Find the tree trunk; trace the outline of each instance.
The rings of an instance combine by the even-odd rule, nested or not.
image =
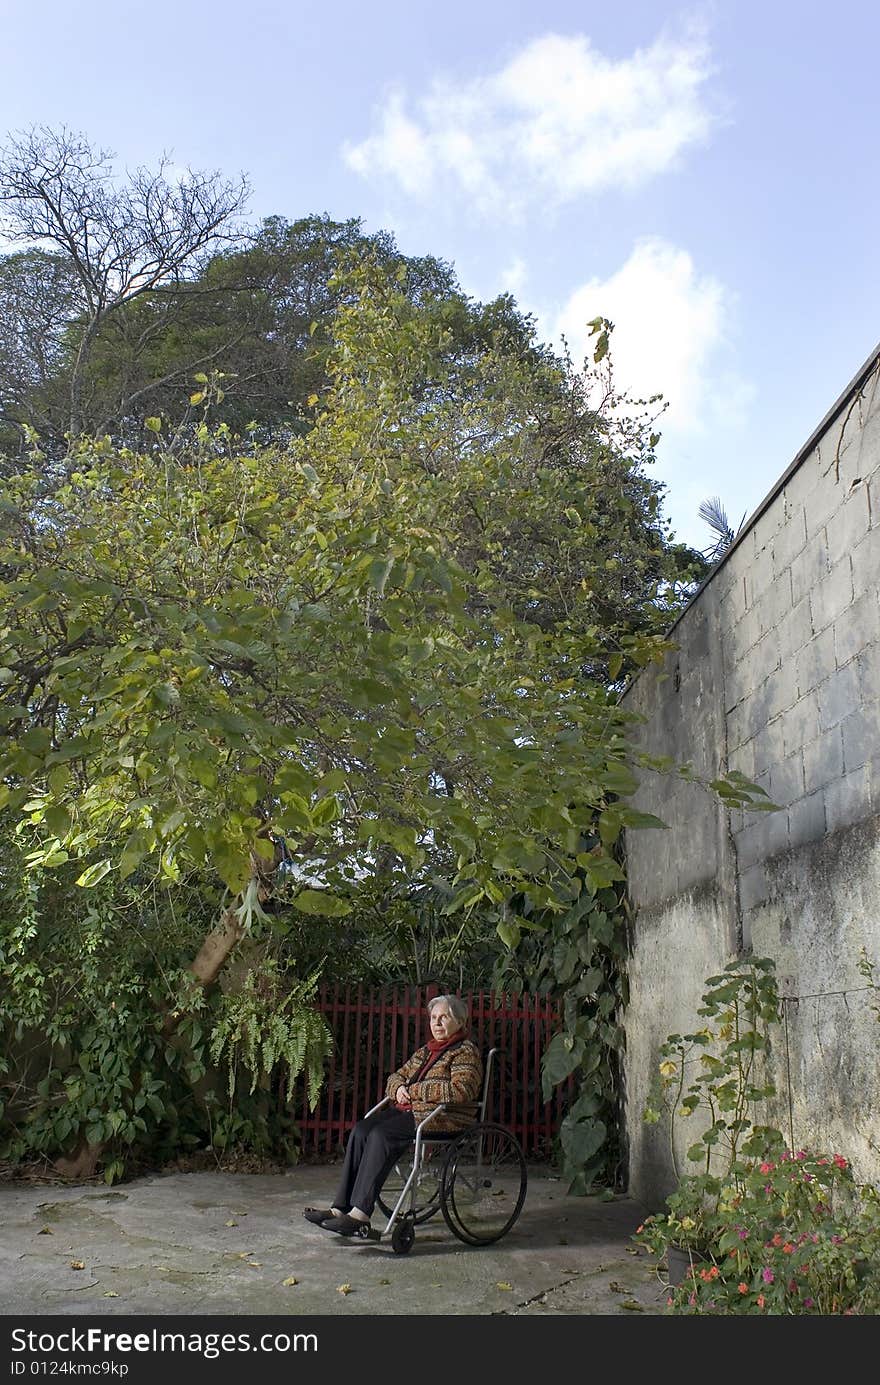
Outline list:
[[[226,962],[230,954],[241,939],[245,931],[236,914],[235,909],[231,908],[224,912],[216,928],[208,934],[195,958],[189,968],[204,987],[215,981]]]

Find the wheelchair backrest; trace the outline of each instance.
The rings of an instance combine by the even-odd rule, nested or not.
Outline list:
[[[500,1054],[501,1050],[494,1046],[487,1053],[484,1065],[484,1074],[481,1097],[478,1106],[477,1120],[481,1122],[487,1120],[487,1115],[492,1073],[496,1056]]]

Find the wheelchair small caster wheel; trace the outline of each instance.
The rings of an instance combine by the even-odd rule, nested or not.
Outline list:
[[[406,1216],[397,1222],[392,1232],[391,1239],[392,1250],[396,1254],[408,1254],[412,1248],[415,1238],[415,1228],[411,1216]]]

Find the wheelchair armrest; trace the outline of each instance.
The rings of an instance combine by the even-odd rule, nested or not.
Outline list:
[[[418,1136],[425,1127],[440,1114],[448,1109],[448,1103],[441,1103],[431,1110],[416,1126],[416,1135]]]
[[[364,1113],[363,1119],[365,1119],[377,1111],[390,1104],[392,1098],[386,1097],[379,1102]]]
[[[440,1114],[450,1112],[463,1115],[471,1115],[476,1119],[479,1113],[480,1103],[476,1102],[468,1103],[440,1103],[428,1113],[416,1127],[417,1135],[432,1121]]]

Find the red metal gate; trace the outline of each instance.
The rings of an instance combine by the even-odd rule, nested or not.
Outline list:
[[[387,1077],[430,1037],[425,1006],[439,988],[374,988],[321,986],[318,1004],[336,1039],[316,1109],[310,1112],[303,1082],[297,1084],[294,1114],[305,1154],[339,1154],[343,1135],[362,1114],[383,1097]],[[556,1005],[543,996],[482,992],[465,992],[470,1012],[469,1034],[485,1057],[491,1047],[498,1047],[487,1115],[515,1133],[529,1158],[549,1159],[551,1145],[572,1095],[573,1079],[555,1088],[550,1102],[544,1102],[541,1089],[540,1059],[561,1019]]]

